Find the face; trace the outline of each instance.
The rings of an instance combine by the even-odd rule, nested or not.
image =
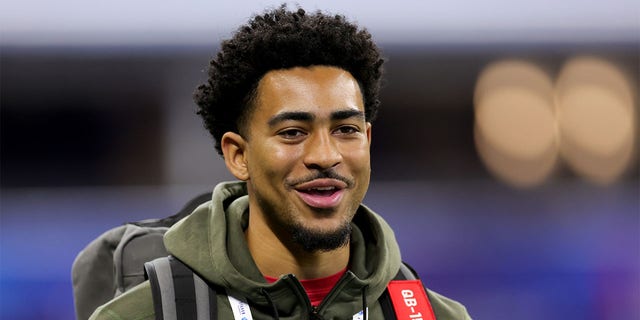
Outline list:
[[[240,170],[235,172],[236,177],[247,181],[251,216],[260,215],[272,229],[291,237],[309,251],[328,250],[344,244],[348,239],[350,223],[368,188],[370,173],[370,140],[371,124],[365,120],[362,96],[357,82],[350,73],[339,68],[323,66],[270,71],[259,82],[255,104],[245,127],[240,155],[235,158],[242,164]]]

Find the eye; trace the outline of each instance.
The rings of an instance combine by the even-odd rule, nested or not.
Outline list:
[[[337,134],[344,135],[349,135],[357,133],[360,131],[359,128],[352,126],[340,126],[342,127],[338,127],[335,131]]]
[[[286,129],[281,131],[276,134],[281,137],[287,139],[296,139],[305,136],[306,134],[305,132],[299,129],[292,128],[290,129]]]

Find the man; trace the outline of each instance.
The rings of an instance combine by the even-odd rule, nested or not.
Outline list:
[[[361,204],[369,185],[370,165],[371,122],[376,116],[382,59],[368,32],[346,21],[344,17],[305,13],[301,8],[293,13],[282,7],[251,19],[248,24],[240,28],[231,40],[223,42],[221,51],[211,63],[208,82],[198,88],[195,98],[206,126],[212,134],[230,172],[242,182],[222,183],[215,188],[211,201],[202,205],[166,233],[164,241],[168,251],[202,278],[216,293],[218,319],[240,318],[231,308],[241,309],[255,319],[382,319],[381,296],[401,266],[400,252],[392,231],[382,218]],[[91,319],[155,319],[151,286],[148,280],[96,310]],[[437,319],[470,319],[462,305],[429,291],[429,300]],[[403,293],[407,307],[412,306],[413,298]],[[417,312],[410,319],[421,319]]]

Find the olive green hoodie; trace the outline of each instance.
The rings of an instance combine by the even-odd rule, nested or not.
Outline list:
[[[316,313],[320,319],[351,319],[363,309],[364,304],[368,302],[369,320],[382,319],[381,308],[377,300],[398,271],[401,262],[400,253],[392,230],[379,216],[364,206],[360,207],[353,221],[349,269],[319,306],[313,310],[300,283],[293,274],[284,275],[275,283],[267,283],[255,264],[249,251],[244,236],[244,230],[248,223],[248,198],[245,185],[242,181],[218,184],[213,193],[213,199],[197,208],[191,215],[174,225],[164,236],[164,242],[168,252],[189,266],[203,278],[216,286],[233,290],[235,296],[247,298],[254,320],[277,318],[273,307],[277,308],[277,317],[281,319],[309,319],[311,313]],[[149,282],[147,281],[97,309],[90,319],[154,319],[153,306]],[[438,320],[461,319],[470,319],[463,305],[429,291],[433,308]],[[234,319],[229,302],[223,290],[218,290],[217,302],[219,319]]]

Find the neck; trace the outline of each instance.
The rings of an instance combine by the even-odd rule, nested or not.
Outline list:
[[[250,214],[248,226],[245,233],[249,250],[258,268],[263,275],[276,278],[285,274],[294,274],[300,279],[313,279],[331,276],[345,269],[348,265],[350,248],[348,244],[335,250],[308,252],[303,249],[300,245],[289,240],[290,236],[279,236],[276,231],[270,228],[260,213]]]

